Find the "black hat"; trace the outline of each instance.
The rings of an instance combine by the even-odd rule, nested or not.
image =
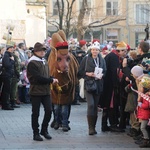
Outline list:
[[[38,42],[36,43],[35,44],[33,50],[33,52],[42,51],[44,50],[45,52],[46,48],[43,44],[42,44]]]

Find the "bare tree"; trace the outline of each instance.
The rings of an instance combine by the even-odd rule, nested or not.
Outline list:
[[[72,1],[66,0],[58,0],[56,1],[58,12],[59,22],[53,21],[49,21],[50,24],[58,28],[59,29],[63,29],[65,31],[66,35],[67,39],[68,38],[70,33],[72,29],[71,28],[71,23],[73,16],[72,18],[72,13],[73,7],[75,0],[70,0]]]
[[[84,34],[85,32],[85,28],[83,24],[84,22],[84,17],[86,13],[88,7],[87,0],[83,0],[82,3],[79,15],[78,15],[77,30],[77,38],[78,40],[83,39]]]
[[[85,22],[85,14],[87,18],[86,12],[87,13],[91,12],[90,13],[95,10],[95,12],[99,9],[98,7],[92,8],[90,7],[92,6],[88,6],[88,1],[86,0],[82,0],[81,6],[79,11],[75,12],[76,14],[76,18],[73,11],[73,7],[76,1],[77,0],[56,0],[57,4],[59,20],[59,22],[54,21],[56,20],[49,21],[50,24],[57,27],[58,29],[62,29],[65,31],[67,39],[72,33],[74,28],[76,30],[77,34],[77,39],[79,40],[83,39],[85,33],[88,29],[89,31],[93,28],[96,28],[108,25],[121,21],[126,20],[126,18],[121,16],[114,17],[113,20],[110,21],[109,18],[109,16],[103,17],[99,20],[93,21],[95,22],[91,22],[89,21],[86,25]]]

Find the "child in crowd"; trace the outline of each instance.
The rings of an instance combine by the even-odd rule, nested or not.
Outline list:
[[[138,97],[137,102],[138,100],[137,113],[137,117],[140,123],[140,128],[143,136],[142,140],[136,143],[142,148],[146,147],[150,147],[150,136],[147,129],[148,122],[150,118],[150,76],[146,75],[141,72],[143,72],[143,68],[139,66],[134,66],[131,70],[131,72],[136,80],[136,82],[138,89],[137,94],[138,92]],[[137,76],[137,74],[142,74],[139,76]],[[140,94],[141,92],[142,94],[142,95]]]
[[[150,138],[148,132],[147,127],[150,117],[150,77],[149,77],[143,76],[145,77],[142,77],[141,81],[138,86],[139,86],[140,90],[141,88],[142,93],[147,95],[148,97],[149,95],[149,99],[143,96],[140,96],[140,98],[138,102],[137,115],[137,119],[138,117],[139,121],[141,124],[140,128],[143,135],[143,139],[139,146],[142,148],[146,147],[150,147]]]

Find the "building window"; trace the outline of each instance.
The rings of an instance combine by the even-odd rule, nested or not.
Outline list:
[[[149,10],[150,6],[150,5],[146,4],[136,4],[136,23],[139,24],[145,24],[149,22],[150,22],[150,8]]]
[[[106,15],[111,15],[115,16],[118,15],[118,1],[114,0],[110,0],[106,2]]]
[[[144,33],[140,32],[136,32],[135,35],[135,46],[138,47],[139,43],[144,40],[145,36],[145,33],[143,32]]]
[[[112,41],[114,44],[118,42],[119,40],[119,30],[121,29],[117,29],[109,28],[106,30],[106,40],[108,41]]]
[[[58,15],[59,14],[58,11],[58,7],[57,0],[53,0],[53,15]],[[62,7],[62,5],[60,1],[58,1],[58,2],[60,6],[61,9]]]

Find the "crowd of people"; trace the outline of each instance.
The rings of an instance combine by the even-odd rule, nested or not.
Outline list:
[[[150,44],[146,41],[140,42],[137,49],[132,50],[128,44],[122,41],[114,45],[113,42],[106,42],[102,45],[98,39],[88,42],[84,40],[77,41],[76,39],[70,39],[68,42],[68,52],[75,57],[79,65],[77,76],[79,81],[75,87],[75,96],[72,105],[80,105],[80,102],[87,102],[87,120],[89,132],[89,135],[93,135],[97,134],[96,127],[98,116],[98,108],[102,109],[101,128],[101,132],[125,132],[128,125],[131,127],[127,134],[134,138],[136,144],[139,144],[139,147],[150,147],[150,71]],[[19,43],[17,47],[10,45],[0,47],[1,59],[0,61],[1,65],[0,79],[1,87],[1,105],[3,110],[13,110],[16,108],[20,107],[19,103],[32,103],[32,119],[33,139],[39,141],[43,140],[40,134],[44,136],[47,139],[52,139],[48,132],[48,125],[51,118],[51,113],[54,108],[52,102],[50,95],[50,84],[57,83],[60,81],[50,76],[47,62],[51,49],[49,39],[48,44],[45,40],[45,44],[37,43],[31,48],[27,50],[24,43]],[[39,126],[38,122],[40,103],[42,103],[44,107],[45,113],[41,128],[41,131],[39,135]],[[56,124],[54,120],[50,126],[56,130],[62,125],[60,124]],[[89,88],[89,82],[91,86],[95,86],[94,90]]]

